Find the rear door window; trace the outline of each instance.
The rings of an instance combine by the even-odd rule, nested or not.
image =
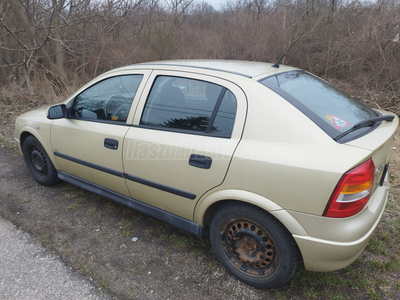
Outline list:
[[[146,126],[166,130],[202,134],[223,137],[231,137],[232,130],[234,125],[237,104],[236,99],[232,92],[224,87],[213,83],[200,80],[180,77],[166,76],[158,76],[153,85],[145,106],[141,119],[140,124]]]
[[[266,78],[260,81],[263,84],[273,90],[291,103],[306,115],[328,134],[333,138],[338,136],[352,127],[359,122],[368,119],[378,116],[378,113],[332,86],[326,82],[314,76],[303,71],[290,71]],[[363,128],[351,135],[353,138],[369,131],[372,128]]]

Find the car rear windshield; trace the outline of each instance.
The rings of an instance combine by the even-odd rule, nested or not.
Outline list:
[[[303,71],[290,71],[263,79],[260,82],[280,95],[296,107],[306,115],[328,134],[333,138],[337,137],[354,126],[358,122],[378,116],[378,113],[317,77]],[[365,134],[372,129],[369,127],[360,129],[346,137],[346,141],[353,139]]]

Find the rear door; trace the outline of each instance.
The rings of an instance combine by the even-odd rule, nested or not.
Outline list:
[[[222,183],[229,166],[233,154],[240,140],[244,123],[246,108],[246,97],[240,88],[234,84],[223,79],[196,74],[162,71],[153,71],[148,84],[143,94],[148,96],[142,98],[134,118],[134,126],[130,128],[125,137],[123,162],[126,181],[130,193],[133,198],[188,219],[193,219],[193,210],[198,199],[208,190]]]

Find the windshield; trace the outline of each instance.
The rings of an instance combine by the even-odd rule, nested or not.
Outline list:
[[[260,81],[263,84],[276,92],[295,106],[305,114],[333,138],[346,131],[359,122],[368,119],[378,116],[376,112],[368,107],[340,91],[321,79],[303,71],[291,71],[267,78]],[[363,133],[371,128],[362,128]]]

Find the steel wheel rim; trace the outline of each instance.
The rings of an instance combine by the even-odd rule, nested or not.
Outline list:
[[[248,275],[256,277],[263,277],[271,275],[276,270],[279,259],[278,251],[276,251],[275,243],[268,231],[258,224],[256,222],[244,219],[236,219],[234,220],[230,220],[223,225],[221,232],[221,243],[223,251],[231,264],[240,271]]]
[[[35,172],[39,174],[39,175],[46,176],[48,175],[48,166],[46,158],[42,150],[37,147],[32,147],[30,151],[30,158],[31,164]]]

